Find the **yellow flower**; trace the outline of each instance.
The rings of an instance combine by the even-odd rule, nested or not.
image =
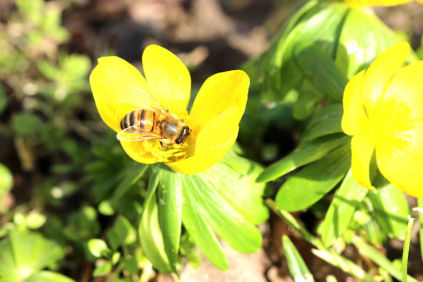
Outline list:
[[[98,64],[90,74],[90,83],[96,105],[102,119],[108,126],[116,132],[121,131],[120,122],[126,114],[136,109],[151,108],[151,103],[147,102],[145,92],[151,98],[155,100],[165,109],[176,115],[184,121],[191,131],[184,143],[180,145],[176,144],[163,148],[158,140],[153,141],[133,142],[121,141],[122,146],[127,154],[137,162],[149,164],[159,162],[164,162],[175,171],[187,174],[193,174],[203,171],[217,163],[231,147],[237,138],[240,120],[245,110],[249,84],[249,77],[242,70],[235,70],[215,74],[206,80],[199,91],[189,114],[187,108],[190,99],[191,81],[189,72],[184,64],[171,52],[157,45],[150,45],[144,51],[142,60],[145,77],[134,67],[124,60],[114,56],[100,58]],[[172,149],[183,151],[183,158],[175,160],[169,157]]]
[[[344,2],[351,6],[357,7],[362,6],[392,6],[399,5],[411,2],[413,2],[413,0],[344,0]],[[423,3],[423,0],[417,0],[417,2]]]
[[[374,152],[378,169],[392,184],[409,194],[419,198],[423,198],[423,61],[419,61],[401,68],[409,53],[411,47],[406,43],[400,43],[390,48],[378,56],[368,69],[357,74],[346,86],[343,99],[344,113],[342,119],[342,128],[345,133],[352,136],[351,146],[352,154],[352,173],[355,180],[361,185],[370,189],[374,189],[371,183],[369,173],[369,166]]]

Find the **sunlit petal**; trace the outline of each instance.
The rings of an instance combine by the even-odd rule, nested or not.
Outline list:
[[[390,48],[379,55],[371,65],[366,72],[364,78],[362,95],[363,95],[364,106],[369,114],[370,114],[377,100],[381,99],[388,85],[395,73],[405,61],[410,51],[410,47],[408,43],[400,43]]]
[[[238,122],[235,122],[238,115],[238,107],[232,106],[223,113],[215,117],[200,130],[196,139],[195,152],[192,157],[173,163],[166,163],[174,170],[186,174],[194,174],[203,171],[217,163],[222,158],[235,142],[238,134]]]
[[[370,164],[374,150],[374,145],[370,137],[366,135],[361,136],[354,136],[351,141],[351,145],[352,157],[351,161],[352,165],[352,174],[354,179],[362,186],[373,190],[375,189],[372,185],[370,179]]]
[[[129,157],[138,162],[146,164],[152,164],[161,161],[161,160],[160,156],[156,155],[154,155],[154,152],[159,152],[159,148],[154,148],[154,146],[158,147],[152,143],[148,142],[121,142],[121,144],[124,150]]]
[[[139,71],[126,61],[118,57],[110,56],[112,57],[103,57],[98,60],[98,65],[95,67],[90,76],[90,83],[96,105],[101,117],[106,124],[115,131],[120,131],[119,123],[124,114],[142,105],[143,99],[139,92],[140,88],[143,91],[149,91],[145,80]],[[121,116],[118,116],[118,111],[121,111]]]
[[[368,119],[366,115],[361,96],[364,73],[364,70],[351,79],[347,85],[344,92],[343,99],[343,107],[344,111],[341,124],[344,132],[349,135],[359,135],[367,132],[368,123]]]
[[[409,118],[413,120],[423,119],[423,60],[418,62],[414,63],[407,66],[398,71],[389,86],[384,96],[385,99],[393,99],[406,105],[407,105],[411,112]]]
[[[169,51],[164,48],[157,45],[149,45],[144,51],[142,58],[144,71],[151,93],[159,102],[163,107],[180,116],[183,116],[185,112],[190,98],[191,80],[189,72],[185,65],[181,62],[179,58]]]
[[[376,158],[379,169],[384,176],[394,185],[406,193],[419,198],[423,198],[423,161],[415,158],[391,146],[383,146],[385,147],[376,148]]]
[[[412,0],[345,0],[346,3],[351,6],[393,6],[403,4],[414,1]]]
[[[235,106],[237,107],[237,114],[234,115],[234,122],[238,124],[245,110],[249,85],[249,78],[246,73],[240,70],[234,70],[215,74],[207,79],[202,86],[195,100],[189,116],[189,123],[195,132],[202,125],[207,124],[210,120],[224,112],[230,107]]]

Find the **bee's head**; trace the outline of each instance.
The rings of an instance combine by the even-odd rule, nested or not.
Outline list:
[[[184,142],[187,137],[190,133],[191,131],[188,126],[184,126],[182,130],[180,135],[175,141],[176,144],[180,144]]]

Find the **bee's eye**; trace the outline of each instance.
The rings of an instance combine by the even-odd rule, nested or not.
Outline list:
[[[167,134],[172,136],[178,134],[178,128],[177,123],[171,122],[170,122],[166,124],[165,131]]]

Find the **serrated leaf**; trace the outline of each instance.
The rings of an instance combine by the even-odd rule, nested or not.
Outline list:
[[[319,229],[325,246],[329,246],[333,244],[335,240],[345,232],[353,217],[356,209],[367,194],[369,190],[359,185],[353,178],[350,170],[344,179],[340,187],[336,192],[334,198],[329,207]]]
[[[349,137],[343,136],[341,137],[333,137],[325,138],[311,142],[306,142],[302,144],[290,154],[267,168],[261,173],[257,179],[257,181],[261,182],[265,182],[270,181],[283,176],[288,173],[300,167],[320,159],[333,149],[339,146],[344,144],[349,141]]]
[[[142,248],[148,260],[158,269],[162,272],[170,272],[175,271],[175,266],[171,264],[170,260],[165,250],[165,247],[162,230],[160,229],[159,216],[159,207],[158,207],[156,191],[159,184],[161,170],[151,172],[148,184],[148,193],[144,203],[145,207],[143,212],[139,229],[139,235]]]
[[[341,123],[343,112],[342,104],[329,104],[318,111],[312,118],[308,124],[303,136],[302,140],[307,142],[312,140],[323,136],[342,132]]]
[[[334,149],[318,161],[310,164],[290,177],[288,179],[281,187],[277,194],[275,201],[277,208],[289,211],[296,211],[304,209],[312,205],[324,196],[341,180],[348,170],[350,166],[350,149],[348,145],[344,145]]]
[[[162,168],[162,170],[157,193],[158,195],[159,217],[160,229],[162,230],[165,249],[167,256],[170,260],[171,265],[175,265],[177,261],[177,257],[179,248],[180,240],[182,217],[182,179],[183,175]]]
[[[294,281],[308,281],[310,282],[314,280],[312,275],[301,256],[298,252],[294,245],[291,241],[288,236],[284,235],[282,238],[282,242],[283,246],[284,254],[286,258],[288,267],[291,275]]]

